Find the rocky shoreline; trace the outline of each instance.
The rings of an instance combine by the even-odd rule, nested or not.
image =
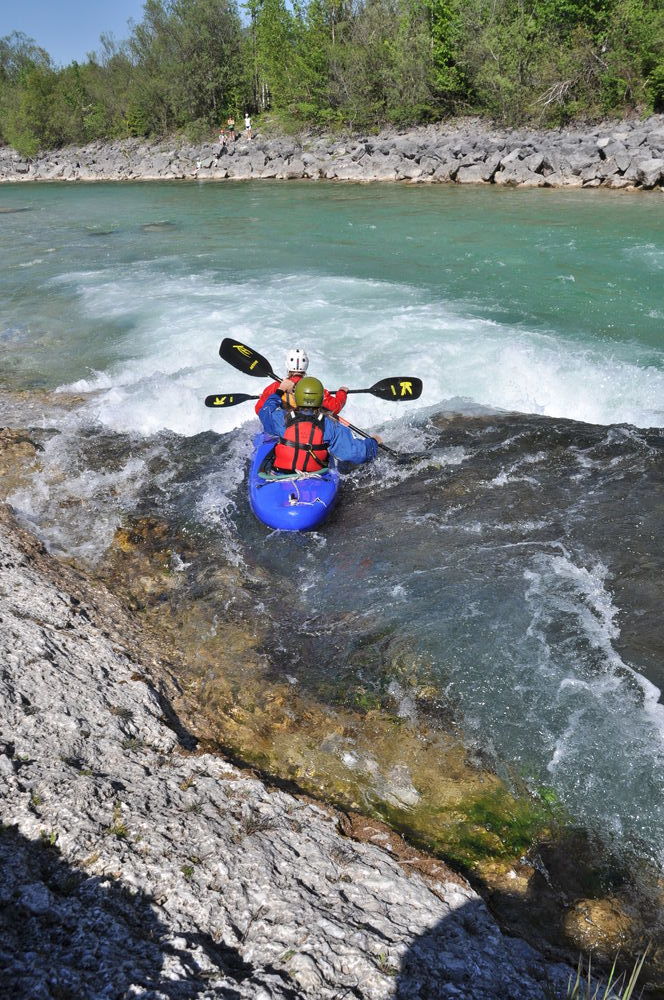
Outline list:
[[[0,149],[0,182],[60,181],[246,180],[250,179],[325,180],[364,182],[385,181],[415,183],[493,184],[500,186],[664,190],[664,115],[647,118],[552,130],[498,129],[480,120],[471,119],[422,127],[398,133],[391,129],[374,136],[363,135],[341,138],[319,137],[268,137],[258,134],[193,145],[175,139],[151,142],[134,139],[64,148],[28,160],[9,148]]]
[[[441,998],[537,1000],[564,994],[570,968],[548,962],[527,943],[502,934],[477,893],[445,865],[397,848],[397,838],[368,825],[362,842],[344,835],[345,815],[266,784],[201,746],[186,724],[185,700],[154,645],[108,591],[50,557],[40,543],[18,526],[8,506],[0,506],[0,769],[2,793],[0,836],[0,952],[4,991],[15,1000],[81,995],[89,1000],[110,996],[178,1000],[191,997],[266,1000],[273,998]]]

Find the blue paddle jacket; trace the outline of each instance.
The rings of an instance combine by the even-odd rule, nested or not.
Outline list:
[[[346,461],[358,464],[374,459],[377,455],[378,445],[374,438],[355,438],[349,429],[327,416],[323,422],[323,430],[325,441],[330,452],[339,461]],[[280,438],[285,430],[285,413],[280,395],[273,393],[266,401],[258,415],[265,432]]]

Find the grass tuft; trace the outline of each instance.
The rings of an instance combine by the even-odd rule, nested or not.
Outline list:
[[[616,969],[619,955],[614,959],[606,982],[593,981],[592,972],[592,956],[588,957],[587,970],[583,970],[583,958],[580,956],[575,979],[570,978],[566,996],[566,1000],[630,1000],[634,995],[638,979],[642,971],[650,946],[649,944],[635,963],[628,978],[624,972],[616,977]]]

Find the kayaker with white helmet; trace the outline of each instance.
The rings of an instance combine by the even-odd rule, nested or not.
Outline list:
[[[309,363],[309,359],[305,350],[301,348],[290,348],[286,354],[286,362],[285,366],[288,374],[286,379],[281,382],[272,382],[266,387],[255,406],[255,412],[259,414],[269,396],[278,391],[291,393],[299,381],[306,375]],[[324,389],[323,400],[323,407],[331,412],[338,414],[346,403],[348,387],[343,386],[333,394]]]

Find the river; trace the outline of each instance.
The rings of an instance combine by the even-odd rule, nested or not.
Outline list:
[[[0,190],[1,342],[0,423],[42,428],[44,448],[40,475],[9,499],[55,552],[96,565],[124,520],[141,514],[162,517],[195,537],[204,565],[241,566],[271,582],[245,613],[270,616],[285,674],[325,703],[351,691],[391,702],[402,719],[452,717],[467,743],[508,781],[551,791],[576,820],[661,867],[664,838],[663,590],[662,499],[664,429],[664,200],[657,194],[261,182],[249,183],[25,185]],[[399,410],[368,395],[352,397],[346,412],[354,424],[378,430],[393,448],[422,452],[420,462],[399,467],[386,458],[349,474],[340,508],[321,532],[305,536],[272,534],[251,518],[243,484],[256,420],[250,403],[220,412],[201,403],[210,392],[259,392],[263,385],[228,368],[218,358],[219,342],[227,335],[251,344],[280,371],[285,347],[302,344],[326,386],[366,386],[387,375],[417,375],[425,381],[421,400]],[[428,695],[416,699],[399,669],[406,646],[416,658]],[[367,766],[348,744],[334,750],[349,769]],[[80,395],[77,406],[58,408],[57,398]]]

